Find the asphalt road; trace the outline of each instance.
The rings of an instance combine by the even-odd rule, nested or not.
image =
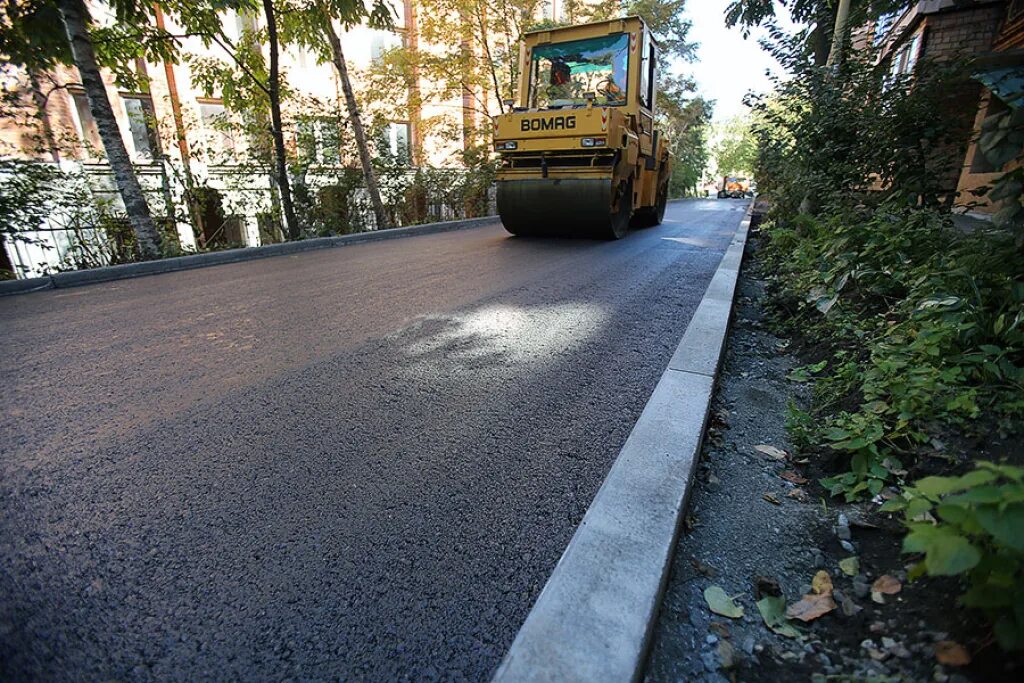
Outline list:
[[[0,299],[0,680],[484,680],[494,670],[555,564],[655,385],[741,218],[746,202],[710,200],[671,204],[665,224],[614,243],[510,238],[499,225]]]

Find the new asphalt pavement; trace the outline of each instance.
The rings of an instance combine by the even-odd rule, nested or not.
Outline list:
[[[744,201],[704,200],[671,203],[664,223],[614,242],[511,238],[497,225],[0,299],[0,680],[484,680],[494,671],[605,476],[674,350],[747,206]]]

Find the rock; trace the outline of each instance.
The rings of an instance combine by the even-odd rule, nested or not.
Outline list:
[[[756,643],[753,636],[747,636],[743,641],[741,645],[741,649],[748,655],[753,655]]]
[[[865,579],[862,579],[859,575],[853,579],[853,585],[854,595],[858,598],[866,598],[870,593],[870,586]]]
[[[847,617],[852,617],[864,609],[858,605],[851,599],[848,597],[841,602],[842,613]]]
[[[706,643],[709,644],[714,644],[718,642],[718,638],[716,635],[712,634],[708,634],[705,639]]]
[[[840,544],[843,549],[847,552],[852,553],[856,552],[854,547],[850,541],[846,540],[840,540]]]
[[[876,646],[873,640],[869,639],[864,639],[860,644],[861,649],[874,649]]]
[[[842,541],[850,541],[852,537],[849,527],[838,527],[836,531],[837,537]]]
[[[722,640],[718,645],[717,649],[720,662],[723,669],[731,669],[735,667],[738,662],[737,652],[730,642],[726,640]]]
[[[701,654],[701,660],[706,670],[710,672],[716,672],[720,667],[720,663],[716,653],[708,651]]]

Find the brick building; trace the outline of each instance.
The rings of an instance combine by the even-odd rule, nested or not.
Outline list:
[[[989,214],[998,208],[976,193],[1002,173],[1005,169],[992,169],[977,149],[977,140],[981,125],[987,116],[1005,108],[1006,104],[986,86],[986,74],[997,68],[1012,68],[1021,63],[1020,54],[1024,37],[1024,0],[922,0],[902,12],[882,17],[861,39],[863,44],[869,39],[878,50],[877,60],[892,75],[911,74],[919,61],[967,60],[971,64],[973,77],[957,86],[960,91],[955,99],[962,106],[941,115],[953,117],[964,131],[963,139],[951,147],[948,154],[949,162],[942,178],[943,183],[962,210]]]

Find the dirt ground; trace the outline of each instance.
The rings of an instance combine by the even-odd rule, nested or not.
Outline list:
[[[829,497],[816,481],[825,474],[817,461],[800,462],[786,438],[785,419],[787,404],[807,405],[808,387],[787,378],[791,370],[808,362],[790,352],[791,342],[771,334],[764,309],[765,285],[757,276],[757,238],[750,241],[724,367],[720,377],[708,435],[647,662],[645,681],[880,681],[955,683],[1019,680],[1022,660],[1001,652],[979,616],[955,604],[960,588],[954,580],[906,579],[913,559],[900,554],[902,524],[894,516],[877,512],[878,503],[845,504]],[[820,569],[828,573],[836,608],[806,623],[790,620],[800,632],[788,638],[769,630],[755,603],[762,597],[779,593],[789,606],[814,591],[812,581]],[[712,614],[704,590],[717,585],[743,609],[742,617],[733,618]],[[940,664],[937,651],[946,656],[967,654],[971,663],[960,666]],[[896,594],[872,591],[883,575],[895,580],[882,579]],[[786,453],[758,451],[754,446],[770,446]]]

